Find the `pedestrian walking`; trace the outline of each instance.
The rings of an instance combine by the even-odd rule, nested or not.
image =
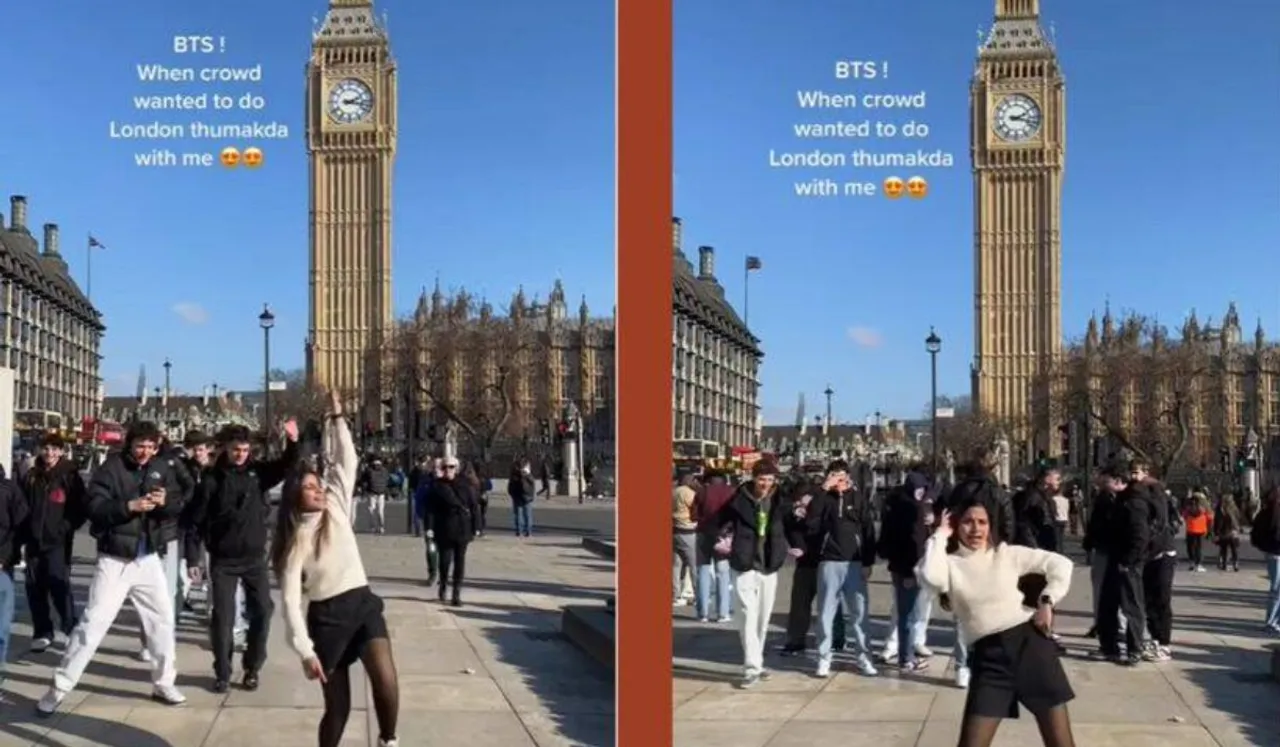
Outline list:
[[[414,495],[414,512],[423,529],[425,540],[425,553],[428,571],[427,586],[433,586],[438,578],[439,562],[439,554],[434,531],[431,523],[432,517],[430,503],[431,492],[434,482],[442,477],[443,471],[442,466],[443,460],[437,458],[432,460],[429,474],[423,477]]]
[[[1243,530],[1243,523],[1240,510],[1233,496],[1229,494],[1224,494],[1214,515],[1213,526],[1214,538],[1219,551],[1218,562],[1220,570],[1225,571],[1229,569],[1239,572],[1239,553],[1240,537]]]
[[[238,587],[242,588],[248,628],[242,663],[242,686],[249,691],[258,689],[261,669],[266,660],[270,620],[273,611],[267,555],[271,506],[267,495],[282,482],[299,461],[297,422],[291,419],[283,424],[288,446],[277,460],[251,459],[250,433],[244,426],[230,426],[221,432],[222,454],[201,479],[196,504],[187,516],[205,540],[208,553],[212,609],[210,632],[214,671],[213,692],[222,694],[230,688]]]
[[[535,499],[536,487],[532,474],[532,468],[528,459],[521,457],[514,466],[508,482],[508,493],[512,501],[515,533],[516,537],[527,537],[531,535],[533,519],[533,503]]]
[[[487,512],[489,504],[489,492],[493,489],[492,480],[488,478],[482,466],[474,462],[468,462],[463,465],[462,476],[473,491],[477,499],[478,511],[476,518],[476,537],[482,537],[487,528]]]
[[[972,641],[968,657],[972,676],[960,729],[959,747],[990,747],[1003,719],[1019,717],[1019,702],[1034,715],[1045,747],[1075,747],[1067,706],[1075,696],[1061,664],[1059,650],[1051,638],[1054,607],[1068,593],[1073,567],[1069,558],[1052,552],[1006,544],[992,544],[991,518],[984,502],[970,497],[956,506],[957,513],[944,511],[915,571],[921,583],[949,599],[967,641]],[[1043,575],[1047,582],[1032,612],[1026,608],[1019,579],[1029,574]],[[959,542],[955,552],[948,555],[947,546],[954,533]]]
[[[387,497],[390,487],[391,476],[389,471],[381,458],[375,456],[370,462],[362,477],[361,486],[370,517],[371,526],[369,530],[376,534],[385,534],[385,509]]]
[[[784,519],[788,514],[803,519],[809,502],[804,500],[799,504],[784,503],[778,493],[777,481],[778,469],[773,460],[761,460],[752,467],[752,480],[741,487],[719,513],[716,552],[727,559],[734,573],[735,619],[743,650],[744,672],[739,687],[750,688],[769,676],[764,660],[764,652],[777,589],[777,574],[789,556],[800,557],[803,553],[803,540],[799,537],[788,537]]]
[[[379,747],[396,747],[400,692],[382,600],[370,589],[349,514],[353,507],[358,465],[354,444],[337,395],[332,394],[324,432],[325,470],[323,476],[306,468],[286,485],[281,498],[272,551],[272,565],[279,579],[289,643],[301,659],[305,678],[321,683],[325,708],[319,727],[319,747],[339,747],[352,709],[350,666],[361,661],[367,675],[379,732]]]
[[[55,641],[54,611],[58,618],[57,632],[68,638],[78,623],[71,583],[71,559],[74,534],[89,519],[86,489],[77,466],[66,454],[66,445],[60,435],[48,434],[41,440],[39,457],[33,467],[27,471],[20,495],[25,495],[25,507],[28,518],[24,554],[26,558],[25,589],[33,626],[31,650],[36,653],[46,651]],[[0,617],[4,616],[4,608],[0,605]]]
[[[1280,635],[1280,486],[1275,486],[1267,493],[1258,513],[1254,516],[1250,537],[1252,545],[1265,555],[1265,559],[1269,585],[1268,597],[1264,614],[1264,630],[1273,635]]]
[[[673,537],[672,584],[673,605],[679,606],[686,603],[683,594],[683,586],[686,573],[692,574],[696,566],[696,554],[697,522],[695,512],[696,487],[698,483],[698,477],[692,472],[684,472],[678,479],[672,495]]]
[[[871,652],[865,624],[869,609],[868,583],[875,565],[876,532],[874,510],[869,499],[854,490],[846,461],[838,460],[829,463],[818,506],[808,514],[822,536],[817,554],[819,558],[817,592],[820,631],[816,675],[823,679],[831,674],[836,639],[835,622],[838,614],[845,620],[844,635],[853,642],[856,670],[864,676],[874,676],[878,673],[871,660]]]
[[[174,604],[158,549],[168,535],[177,536],[177,521],[182,509],[177,478],[166,460],[156,459],[161,436],[156,424],[145,421],[134,424],[126,434],[124,452],[112,455],[95,471],[87,488],[89,519],[99,554],[89,592],[89,602],[69,640],[67,649],[53,676],[53,685],[37,703],[37,710],[46,716],[53,713],[78,683],[127,598],[137,609],[152,660],[153,699],[168,705],[180,705],[187,700],[176,687]]]
[[[1212,528],[1212,508],[1208,498],[1201,490],[1194,490],[1188,498],[1187,505],[1183,513],[1183,521],[1185,528],[1185,539],[1188,556],[1189,568],[1193,572],[1206,572],[1203,562],[1204,543]]]
[[[431,523],[439,553],[439,586],[438,597],[442,603],[449,594],[452,606],[461,607],[461,590],[465,575],[467,552],[470,543],[477,532],[478,505],[474,490],[470,484],[459,475],[460,463],[456,457],[445,457],[442,466],[442,476],[433,482],[429,504],[432,514]]]
[[[14,570],[21,553],[21,538],[30,531],[28,501],[18,484],[4,477],[0,477],[0,685],[7,674],[8,654],[11,638],[11,631],[16,605],[16,590],[13,579]],[[35,605],[29,601],[29,606]]]

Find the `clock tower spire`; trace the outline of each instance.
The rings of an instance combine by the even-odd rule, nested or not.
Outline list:
[[[971,90],[970,112],[975,196],[975,347],[973,403],[979,411],[1000,421],[1038,449],[1051,449],[1047,378],[1061,349],[1061,215],[1065,141],[1065,83],[1052,42],[1039,25],[1039,0],[996,0],[994,23],[980,48]]]
[[[362,424],[381,428],[384,345],[393,325],[391,248],[392,174],[396,151],[397,117],[396,66],[390,50],[388,35],[369,0],[329,0],[328,12],[313,37],[311,58],[307,67],[306,114],[310,182],[309,381],[339,393],[361,409]]]

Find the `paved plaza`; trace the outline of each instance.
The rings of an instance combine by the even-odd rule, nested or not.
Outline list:
[[[1190,573],[1181,568],[1176,579],[1174,661],[1128,669],[1085,658],[1095,643],[1081,637],[1090,625],[1088,568],[1078,566],[1072,591],[1058,613],[1058,626],[1073,654],[1064,662],[1078,697],[1070,706],[1079,747],[1280,747],[1280,685],[1269,679],[1267,647],[1280,641],[1260,635],[1266,575],[1260,562],[1249,560],[1239,573]],[[846,670],[825,681],[812,678],[813,659],[769,658],[776,677],[746,692],[731,685],[740,670],[741,653],[732,626],[698,625],[684,609],[676,613],[675,747],[806,747],[812,744],[889,747],[954,747],[966,693],[954,687],[950,657],[951,622],[936,608],[929,641],[936,653],[932,667],[920,676],[908,678],[887,673],[868,679]],[[884,568],[879,566],[872,587],[873,634],[877,643],[883,639],[890,595]],[[1024,712],[1023,719],[1003,724],[995,744],[1005,747],[1040,744],[1032,718]],[[781,583],[770,646],[781,643],[790,583]]]
[[[560,612],[565,604],[601,603],[614,589],[613,567],[582,550],[578,536],[546,536],[517,541],[507,531],[497,531],[474,543],[468,557],[469,577],[462,608],[441,607],[423,583],[425,568],[422,540],[404,536],[359,537],[370,581],[386,603],[401,683],[400,742],[406,747],[461,743],[471,747],[600,747],[614,743],[613,679],[559,635]],[[55,717],[37,719],[33,702],[49,685],[56,654],[29,654],[30,632],[25,600],[20,597],[5,691],[8,702],[0,707],[0,747],[39,745],[54,747],[311,747],[323,706],[319,686],[303,679],[296,656],[286,647],[278,597],[267,664],[259,692],[209,693],[212,675],[205,630],[197,619],[186,619],[179,631],[179,685],[190,700],[184,707],[170,708],[149,702],[148,667],[132,658],[138,647],[136,617],[129,611],[123,614],[80,685]],[[355,707],[344,744],[357,747],[376,744],[376,724],[362,677],[354,690]],[[92,539],[80,535],[76,577],[81,599],[89,578]]]

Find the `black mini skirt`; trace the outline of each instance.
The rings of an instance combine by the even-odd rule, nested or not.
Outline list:
[[[383,601],[367,585],[343,593],[328,599],[310,602],[307,614],[307,628],[317,656],[326,674],[348,667],[360,659],[368,641],[390,637],[385,620]]]
[[[965,709],[966,715],[996,718],[1019,718],[1019,703],[1036,714],[1064,704],[1073,699],[1074,694],[1062,665],[1057,644],[1038,630],[1029,621],[1013,628],[984,637],[971,645],[968,654],[971,677]]]

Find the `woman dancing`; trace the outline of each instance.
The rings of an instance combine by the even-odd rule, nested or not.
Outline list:
[[[326,707],[319,726],[319,747],[338,747],[351,711],[350,668],[358,659],[368,673],[380,734],[379,747],[396,747],[399,700],[398,680],[381,599],[370,589],[349,517],[352,508],[358,462],[349,427],[342,415],[341,400],[331,392],[330,409],[323,431],[323,473],[306,467],[284,487],[271,558],[280,583],[290,644],[301,658],[305,677],[321,682]],[[304,597],[310,605],[304,615]]]
[[[1075,697],[1059,659],[1059,649],[1051,638],[1054,605],[1066,595],[1072,575],[1072,561],[1055,553],[1002,543],[993,546],[988,508],[975,496],[944,512],[915,572],[921,582],[939,594],[947,594],[964,640],[973,642],[969,649],[970,682],[958,747],[990,747],[1003,718],[1017,718],[1019,701],[1034,715],[1045,747],[1075,747],[1066,703]],[[1044,574],[1047,583],[1034,610],[1024,606],[1018,580],[1026,574]],[[947,541],[955,533],[959,545],[953,554],[947,555]]]

